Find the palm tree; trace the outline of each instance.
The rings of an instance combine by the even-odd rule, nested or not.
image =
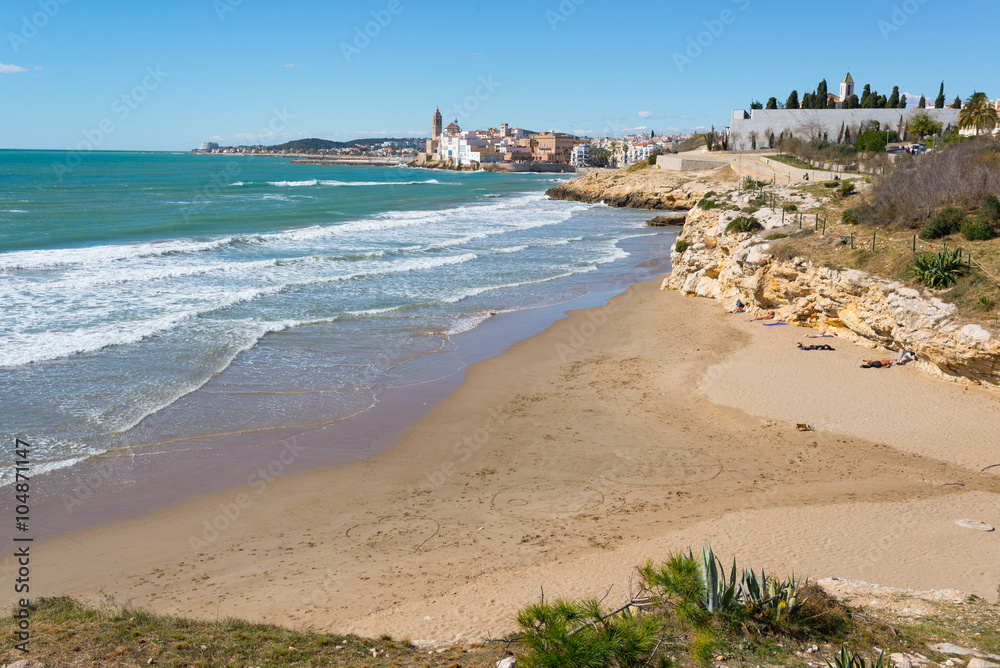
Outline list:
[[[977,137],[981,130],[991,130],[998,125],[998,116],[997,111],[983,92],[975,92],[966,102],[959,114],[959,125],[961,129],[974,128]]]

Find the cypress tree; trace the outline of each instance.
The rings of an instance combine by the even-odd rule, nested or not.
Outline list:
[[[942,81],[940,88],[939,94],[935,101],[935,108],[939,109],[944,108],[945,103],[944,82]]]
[[[770,97],[766,104],[766,110],[775,110],[778,108],[777,101],[775,97]]]
[[[898,108],[905,109],[907,106],[907,99],[905,94],[904,94],[900,97],[900,101],[898,107]]]
[[[862,95],[860,97],[860,101],[861,107],[866,108],[866,103],[868,99],[872,93],[870,84],[866,84],[863,89]]]
[[[819,84],[816,94],[817,102],[816,108],[821,109],[826,108],[828,95],[828,85],[825,77]]]
[[[952,105],[953,109],[961,109],[962,107],[962,102],[960,96],[957,96],[954,101]]]
[[[922,95],[919,100],[917,107],[922,109],[927,107],[926,106],[926,100],[925,96]]]
[[[898,108],[900,99],[899,88],[898,86],[894,86],[891,94],[887,102],[887,108]]]
[[[797,90],[793,90],[788,97],[786,101],[785,108],[788,109],[798,109],[800,108]]]
[[[838,144],[839,144],[843,141],[846,127],[844,122],[842,120],[842,124],[838,134],[837,143]]]

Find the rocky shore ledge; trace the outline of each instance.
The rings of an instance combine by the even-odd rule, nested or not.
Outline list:
[[[553,199],[568,200],[589,203],[603,203],[616,207],[676,211],[691,209],[713,187],[716,179],[732,178],[732,173],[727,166],[713,171],[679,173],[649,168],[634,171],[620,170],[591,173],[558,185],[548,190],[547,195]]]
[[[946,379],[979,384],[994,390],[1000,389],[1000,338],[979,325],[962,322],[955,317],[956,306],[943,302],[928,291],[921,291],[856,270],[840,270],[816,265],[801,257],[778,261],[769,251],[772,244],[756,233],[727,234],[724,227],[734,214],[717,209],[706,211],[696,207],[689,213],[679,240],[688,244],[683,252],[672,251],[673,272],[664,280],[664,287],[695,295],[717,299],[731,309],[738,298],[762,309],[775,310],[776,319],[826,329],[867,346],[914,352],[917,365],[928,373]]]

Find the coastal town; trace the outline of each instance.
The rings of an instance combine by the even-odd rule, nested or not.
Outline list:
[[[824,78],[813,92],[804,92],[800,103],[797,89],[782,103],[772,96],[765,105],[755,101],[746,109],[733,109],[727,127],[659,135],[651,128],[617,136],[579,136],[554,130],[539,132],[504,123],[482,129],[463,129],[456,118],[446,125],[439,108],[432,112],[430,138],[380,138],[340,142],[318,139],[294,140],[281,145],[223,146],[207,141],[191,153],[288,156],[295,162],[382,166],[403,165],[457,170],[524,171],[574,171],[586,169],[618,169],[649,161],[652,157],[692,150],[734,152],[772,151],[781,148],[782,141],[794,139],[829,145],[857,147],[862,132],[881,133],[886,140],[876,147],[880,152],[909,151],[929,136],[951,132],[970,135],[986,129],[960,123],[962,98],[946,103],[943,82],[937,99],[929,101],[922,96],[912,107],[896,85],[890,95],[880,95],[866,84],[859,97],[853,76],[847,72],[836,93],[828,91]],[[978,92],[967,100],[995,112],[1000,109],[1000,99],[993,100]]]

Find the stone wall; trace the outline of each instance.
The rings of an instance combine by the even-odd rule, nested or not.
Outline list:
[[[981,384],[995,390],[1000,389],[1000,339],[981,326],[956,319],[956,308],[931,294],[855,270],[840,270],[816,266],[801,257],[779,262],[770,253],[770,243],[754,234],[727,235],[723,231],[722,211],[704,211],[697,207],[691,211],[679,239],[689,244],[684,253],[672,252],[673,273],[664,280],[664,286],[688,294],[718,299],[731,309],[738,298],[764,309],[774,309],[779,320],[835,330],[842,336],[871,347],[884,347],[897,352],[901,348],[917,354],[917,365],[926,372],[945,379]]]
[[[836,142],[842,126],[851,130],[851,140],[855,140],[862,123],[873,120],[879,121],[883,129],[898,130],[913,115],[919,112],[926,112],[931,118],[945,126],[958,123],[959,109],[923,109],[910,108],[906,109],[846,109],[826,110],[794,109],[772,110],[754,109],[748,118],[744,118],[745,112],[735,111],[730,123],[729,150],[750,150],[752,145],[751,132],[757,131],[757,147],[767,146],[771,132],[777,137],[784,131],[806,140],[826,134],[830,142]]]

